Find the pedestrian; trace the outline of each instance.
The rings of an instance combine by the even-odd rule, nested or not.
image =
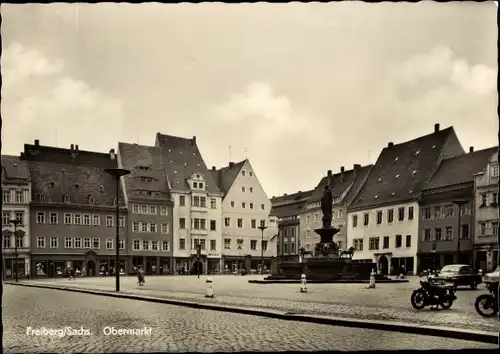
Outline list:
[[[143,286],[145,282],[144,271],[141,266],[140,268],[139,266],[138,273],[139,286]]]
[[[82,269],[81,276],[83,279],[86,275],[86,269],[85,265]]]

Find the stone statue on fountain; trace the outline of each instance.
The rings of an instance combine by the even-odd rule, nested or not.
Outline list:
[[[331,175],[329,175],[321,198],[321,207],[323,216],[322,219],[323,224],[322,228],[316,229],[314,230],[321,238],[320,242],[315,245],[315,257],[319,256],[328,257],[338,257],[338,245],[333,240],[333,236],[341,230],[338,229],[331,226],[332,219],[333,197],[332,192],[330,189],[330,181]]]

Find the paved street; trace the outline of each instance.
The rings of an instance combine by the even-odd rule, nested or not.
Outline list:
[[[6,285],[4,295],[4,349],[6,353],[23,352],[140,352],[163,351],[167,352],[200,351],[205,352],[311,350],[425,349],[495,348],[495,345],[466,341],[371,330],[356,329],[281,320],[173,306],[60,291]],[[26,334],[26,327],[53,329],[59,329],[66,326],[87,329],[92,334],[87,336],[35,336]],[[102,332],[105,327],[113,327],[117,329],[131,329],[151,327],[151,334],[105,336]]]
[[[498,320],[481,318],[475,311],[474,306],[475,298],[485,291],[482,284],[478,290],[460,289],[457,293],[458,299],[450,310],[430,311],[428,308],[420,311],[414,310],[410,303],[411,292],[419,286],[418,277],[412,277],[410,283],[388,284],[377,284],[376,289],[366,289],[366,284],[308,284],[308,293],[299,293],[300,284],[249,284],[248,279],[259,279],[260,276],[212,276],[215,299],[209,300],[204,298],[206,284],[204,275],[199,279],[195,276],[152,276],[147,278],[145,287],[138,287],[136,277],[122,277],[122,292],[202,302],[215,302],[221,304],[265,308],[297,313],[304,313],[377,320],[390,320],[440,326],[498,332]],[[61,284],[97,290],[114,290],[114,278],[109,277],[77,279],[74,283],[65,279],[49,279],[32,281],[43,284]]]

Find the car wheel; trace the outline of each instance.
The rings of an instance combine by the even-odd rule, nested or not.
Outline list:
[[[478,282],[474,281],[470,284],[470,288],[473,290],[477,289],[478,284],[476,283]]]

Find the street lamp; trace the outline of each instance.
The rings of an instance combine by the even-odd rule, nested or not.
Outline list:
[[[116,248],[115,271],[116,292],[120,292],[120,280],[119,276],[120,271],[119,264],[119,238],[120,234],[119,225],[119,202],[120,178],[131,173],[131,171],[125,169],[115,168],[109,168],[104,171],[114,177],[116,181]]]
[[[460,252],[461,226],[461,222],[462,206],[469,203],[469,201],[467,200],[456,200],[452,203],[458,205],[458,229],[457,236],[458,234],[457,241],[457,249],[456,253],[457,257],[456,259],[457,263],[460,263]]]
[[[261,241],[261,268],[260,272],[262,276],[263,274],[264,256],[263,248],[264,236],[264,230],[268,228],[263,224],[260,224],[262,225],[258,227],[261,231],[262,238]]]
[[[197,274],[199,280],[200,274],[200,260],[201,248],[201,244],[197,243],[199,244],[196,244],[197,258]]]
[[[18,282],[18,274],[17,270],[18,256],[17,234],[17,225],[21,224],[21,220],[19,220],[14,218],[8,221],[14,225],[14,238],[15,258],[15,267],[14,265],[13,270],[15,273],[15,281]]]

